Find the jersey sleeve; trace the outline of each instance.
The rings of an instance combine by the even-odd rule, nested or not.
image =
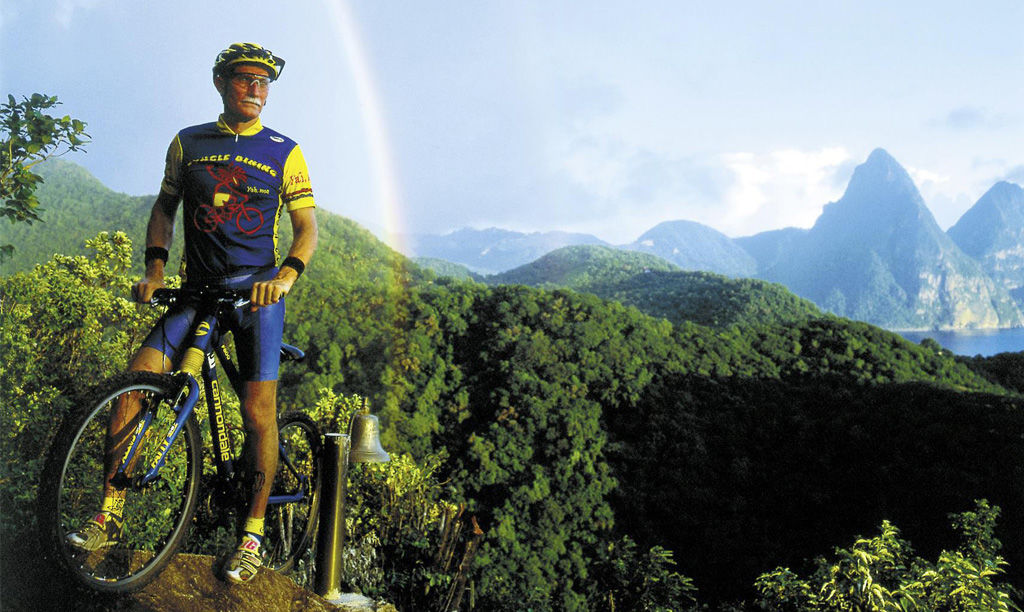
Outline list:
[[[288,211],[315,206],[307,165],[300,148],[297,144],[289,154],[285,162],[283,172],[283,182],[281,190],[281,198],[286,205]]]
[[[177,134],[169,145],[166,157],[164,175],[161,185],[161,191],[170,195],[181,196],[180,182],[181,174],[181,164],[183,156],[181,141]]]

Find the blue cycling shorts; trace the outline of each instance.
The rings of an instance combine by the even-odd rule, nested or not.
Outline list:
[[[248,305],[235,310],[221,320],[221,333],[232,331],[237,355],[237,364],[243,381],[269,381],[278,379],[285,312],[285,303],[282,298],[278,303],[252,311]],[[196,312],[194,307],[187,305],[179,305],[169,309],[158,321],[143,343],[143,346],[154,348],[162,353],[176,365],[184,353]],[[268,271],[226,279],[217,284],[226,288],[239,289],[250,288],[256,282],[273,278],[277,272],[275,268]]]

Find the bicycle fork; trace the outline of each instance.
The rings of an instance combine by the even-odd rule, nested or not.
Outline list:
[[[139,489],[154,482],[159,476],[159,470],[164,466],[167,453],[191,414],[197,400],[199,388],[195,378],[184,373],[182,387],[171,408],[177,416],[169,428],[155,456],[142,474],[130,479],[126,472],[136,461],[136,455],[159,406],[159,402],[155,405],[150,405],[146,407],[138,424],[132,434],[131,440],[110,483],[115,487],[124,488],[131,485]]]

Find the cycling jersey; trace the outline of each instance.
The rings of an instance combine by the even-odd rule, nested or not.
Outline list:
[[[185,242],[185,262],[188,281],[213,281],[267,269],[276,265],[279,255],[277,240],[280,215],[285,207],[290,211],[315,205],[305,160],[296,142],[264,126],[259,122],[237,135],[221,120],[183,129],[175,137],[168,150],[162,191],[182,199]]]

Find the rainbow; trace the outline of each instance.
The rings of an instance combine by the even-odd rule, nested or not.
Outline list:
[[[324,4],[339,36],[348,66],[353,77],[367,143],[381,217],[385,233],[384,239],[393,248],[400,251],[404,232],[401,222],[401,194],[387,127],[379,100],[378,91],[354,16],[347,0],[324,0]]]

